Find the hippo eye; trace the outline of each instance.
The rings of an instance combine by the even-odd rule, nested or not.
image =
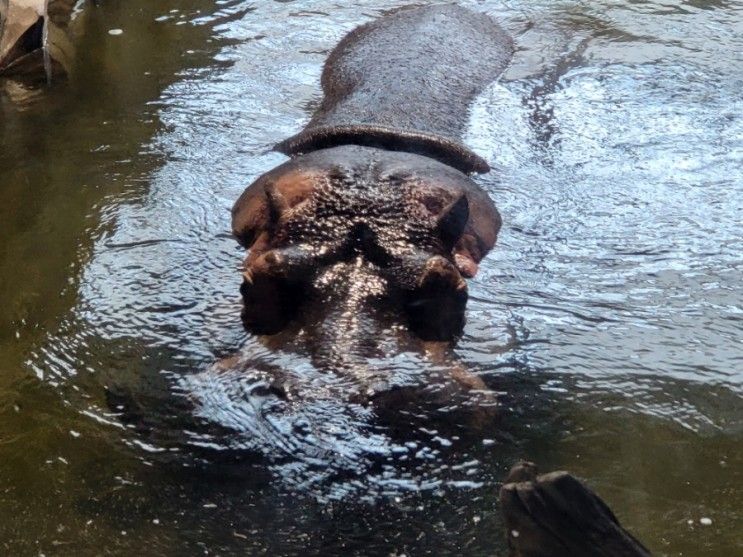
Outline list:
[[[412,175],[409,171],[395,170],[387,174],[383,174],[379,176],[380,181],[396,186],[398,186],[410,181],[412,177]]]
[[[416,187],[411,188],[410,193],[410,197],[416,207],[429,217],[438,217],[452,201],[452,193],[447,190],[427,184],[420,184]]]
[[[328,181],[332,183],[339,182],[343,182],[349,179],[349,170],[340,166],[334,166],[327,171],[326,176]]]
[[[427,197],[422,200],[422,204],[428,212],[432,215],[437,215],[441,213],[444,208],[444,201],[439,197]]]

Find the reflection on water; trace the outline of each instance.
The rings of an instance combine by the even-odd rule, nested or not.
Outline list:
[[[93,551],[104,543],[114,552],[175,552],[490,553],[504,551],[497,504],[498,482],[516,458],[530,457],[547,469],[566,468],[583,477],[610,503],[625,524],[659,554],[730,555],[739,547],[743,363],[740,290],[743,138],[743,9],[733,2],[470,2],[500,19],[520,46],[510,70],[474,106],[467,140],[496,170],[477,179],[495,200],[505,220],[500,242],[470,286],[468,323],[453,362],[434,363],[411,351],[364,362],[381,379],[362,397],[356,381],[328,373],[307,357],[250,339],[239,326],[239,270],[242,254],[228,234],[230,205],[253,178],[284,160],[269,147],[299,129],[319,100],[318,79],[324,57],[346,30],[404,2],[369,0],[351,5],[326,0],[266,3],[226,2],[90,7],[73,81],[25,96],[2,93],[0,290],[6,310],[0,318],[0,545],[13,553]],[[449,376],[453,364],[481,377],[493,392],[486,401],[455,386]],[[275,387],[277,376],[292,386],[288,394]],[[232,367],[215,363],[234,355]]]

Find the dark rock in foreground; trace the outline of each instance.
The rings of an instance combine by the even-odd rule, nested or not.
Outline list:
[[[567,472],[559,471],[537,476],[535,464],[527,462],[522,462],[513,467],[500,492],[501,506],[505,521],[511,557],[632,557],[649,556],[650,552],[636,539],[622,527],[609,507],[594,493],[581,482]]]

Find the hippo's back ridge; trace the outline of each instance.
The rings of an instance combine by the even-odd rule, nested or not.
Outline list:
[[[476,96],[503,72],[511,58],[514,46],[510,37],[490,16],[453,5],[437,5],[426,7],[404,8],[355,29],[342,40],[329,56],[322,75],[324,100],[305,130],[279,144],[277,149],[287,154],[296,154],[343,144],[357,144],[418,153],[437,159],[465,172],[486,172],[489,168],[486,162],[460,142],[468,117],[469,107]]]

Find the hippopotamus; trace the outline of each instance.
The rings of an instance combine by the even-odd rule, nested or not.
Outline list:
[[[489,17],[450,4],[397,10],[350,32],[329,55],[322,76],[323,100],[304,130],[275,146],[290,159],[259,177],[242,194],[231,211],[234,236],[247,251],[242,271],[243,325],[256,336],[238,351],[193,374],[174,376],[173,397],[158,398],[130,396],[128,386],[108,390],[110,407],[157,446],[185,445],[201,459],[267,462],[284,481],[323,493],[338,482],[341,495],[393,490],[390,474],[408,486],[411,469],[417,486],[422,477],[436,478],[430,485],[439,485],[441,470],[454,468],[436,458],[443,446],[435,435],[480,445],[478,431],[492,431],[498,416],[500,389],[489,389],[480,376],[457,361],[453,349],[464,325],[468,281],[477,275],[478,265],[495,244],[502,221],[493,202],[469,175],[488,171],[488,163],[461,142],[470,104],[478,93],[500,75],[514,51],[510,36]],[[469,444],[453,450],[470,460]],[[170,431],[173,418],[184,438]]]
[[[476,276],[479,263],[494,246],[502,223],[494,203],[469,175],[489,171],[488,163],[461,142],[471,102],[504,71],[513,53],[513,40],[491,17],[454,5],[401,8],[349,32],[328,56],[321,77],[323,100],[304,129],[274,147],[291,159],[259,177],[244,191],[232,208],[232,230],[237,241],[248,250],[242,273],[243,325],[257,335],[275,335],[291,330],[290,337],[309,339],[315,350],[345,352],[348,344],[380,346],[379,336],[391,331],[409,336],[405,343],[451,343],[463,332],[468,280]]]

